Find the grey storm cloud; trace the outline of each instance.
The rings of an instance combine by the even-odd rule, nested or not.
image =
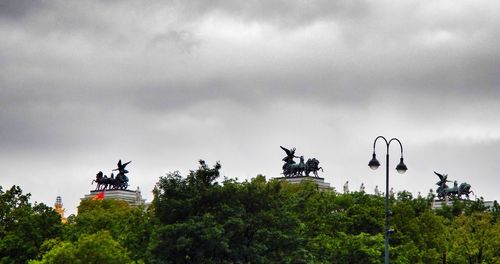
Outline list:
[[[134,159],[132,170],[138,175],[136,184],[150,191],[156,178],[168,170],[191,169],[199,158],[221,161],[228,176],[248,178],[260,173],[273,177],[280,174],[281,145],[293,147],[305,155],[316,155],[327,172],[325,177],[338,188],[348,179],[354,184],[366,183],[368,189],[384,180],[366,169],[373,139],[378,134],[402,137],[410,170],[407,178],[394,178],[395,188],[426,192],[435,182],[432,170],[441,170],[469,182],[493,200],[499,186],[490,184],[499,168],[494,161],[499,156],[500,124],[496,121],[499,114],[500,22],[496,11],[500,6],[499,1],[370,1],[366,0],[318,1],[194,1],[40,1],[0,1],[0,136],[1,184],[22,184],[37,197],[50,204],[53,193],[42,192],[38,185],[46,184],[53,189],[60,187],[61,178],[69,194],[88,192],[89,177],[118,159]],[[68,197],[70,205],[75,205],[80,197]],[[424,177],[427,183],[414,184],[417,177]]]
[[[19,1],[13,0],[7,0],[0,3],[0,15],[4,18],[15,20],[21,19],[27,16],[32,12],[37,12],[40,8],[44,7],[44,1],[20,0]]]

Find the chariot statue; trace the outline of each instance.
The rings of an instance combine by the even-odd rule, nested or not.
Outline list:
[[[285,151],[286,156],[281,160],[285,162],[282,167],[283,172],[281,173],[286,177],[298,177],[309,176],[312,171],[314,177],[319,177],[318,172],[319,170],[323,171],[322,167],[319,167],[319,162],[316,158],[308,159],[307,162],[304,162],[304,156],[299,156],[301,157],[295,155],[295,148],[288,149],[281,146],[279,147]],[[299,158],[299,163],[294,162],[294,158]]]
[[[120,159],[117,164],[117,168],[112,171],[118,171],[118,172],[115,178],[114,173],[111,173],[110,178],[101,171],[96,174],[96,178],[92,181],[91,185],[95,182],[97,183],[96,190],[114,190],[118,189],[125,190],[129,186],[128,182],[129,180],[126,174],[130,171],[126,170],[126,166],[132,162],[130,161],[123,164]]]
[[[435,184],[439,186],[436,190],[437,196],[439,200],[444,200],[448,197],[449,198],[457,198],[461,199],[462,195],[465,195],[467,199],[470,199],[468,194],[475,193],[471,190],[471,185],[465,182],[464,182],[459,185],[457,181],[453,181],[453,187],[449,187],[446,182],[452,182],[448,180],[447,181],[448,175],[446,174],[441,174],[434,171],[434,172],[439,178],[440,180]]]

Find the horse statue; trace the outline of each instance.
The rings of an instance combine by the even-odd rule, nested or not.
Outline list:
[[[129,171],[125,169],[126,167],[131,161],[122,164],[120,159],[117,165],[118,168],[112,171],[118,171],[116,178],[112,172],[109,178],[100,171],[96,174],[96,179],[92,180],[92,185],[95,181],[97,184],[96,190],[106,190],[119,189],[124,190],[129,186],[128,182],[129,180],[126,175]]]
[[[106,190],[111,183],[112,185],[113,179],[111,178],[109,178],[100,171],[96,174],[96,179],[92,180],[91,184],[95,183],[96,181],[97,185],[95,190]]]
[[[96,175],[96,179],[92,180],[91,185],[95,182],[97,183],[96,189],[94,190],[100,190],[125,189],[129,186],[128,183],[128,177],[124,175],[118,174],[115,178],[112,172],[111,177],[108,177],[101,172],[103,171],[99,171]]]
[[[462,195],[466,195],[467,199],[471,199],[469,197],[470,192],[471,193],[475,194],[474,193],[471,189],[470,191],[471,185],[465,182],[462,182],[458,188],[458,193],[457,195],[460,199]]]
[[[323,172],[323,168],[321,167],[319,167],[319,161],[315,158],[311,158],[313,159],[308,159],[305,165],[305,175],[308,176],[309,176],[310,172],[313,172],[314,177],[319,177],[317,172],[321,169],[322,173]]]
[[[282,159],[285,163],[282,167],[283,171],[283,175],[286,177],[299,177],[304,176],[308,176],[312,172],[315,177],[319,177],[318,172],[319,170],[323,171],[323,169],[319,166],[319,162],[316,158],[308,159],[305,164],[303,155],[299,157],[295,156],[295,148],[288,149],[281,146],[279,147],[284,150],[287,156]],[[296,163],[293,158],[299,158],[300,162]]]
[[[288,163],[284,164],[283,169],[283,173],[285,176],[286,177],[293,177],[302,176],[302,174],[306,168],[306,164],[304,162],[304,157],[302,156],[300,156],[300,162],[298,163]]]
[[[434,172],[435,174],[439,176],[440,180],[435,184],[439,186],[436,191],[438,199],[443,200],[447,197],[449,197],[453,198],[458,197],[460,200],[463,194],[464,195],[469,199],[469,194],[474,192],[470,190],[471,186],[471,185],[465,182],[464,182],[459,185],[458,185],[457,181],[454,181],[454,183],[453,187],[449,187],[446,183],[451,181],[447,180],[448,175],[446,174],[440,174],[436,172]]]

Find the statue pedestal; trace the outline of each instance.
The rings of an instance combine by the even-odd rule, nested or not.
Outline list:
[[[317,184],[319,188],[321,191],[328,190],[333,190],[333,187],[330,186],[330,183],[324,181],[324,178],[319,177],[305,176],[301,176],[297,177],[282,177],[276,178],[274,179],[282,180],[286,181],[290,183],[300,183],[304,181],[311,181]]]
[[[453,201],[449,201],[448,199],[444,200],[434,200],[432,204],[432,209],[439,209],[443,207],[443,205],[451,206],[453,205]]]
[[[91,191],[90,194],[86,194],[82,200],[85,199],[91,199],[95,197],[98,193],[104,192],[104,199],[113,199],[120,200],[128,202],[130,206],[136,206],[145,205],[145,199],[142,198],[141,192],[138,187],[136,191],[128,190],[103,190],[105,191],[97,190]]]
[[[439,209],[443,207],[445,205],[449,206],[453,206],[453,200],[449,200],[447,199],[445,200],[434,200],[432,204],[432,209]],[[495,201],[483,201],[485,206],[489,209],[486,210],[491,210],[493,206],[494,202]],[[460,201],[468,203],[473,202],[475,201],[473,200],[468,200],[460,199]]]

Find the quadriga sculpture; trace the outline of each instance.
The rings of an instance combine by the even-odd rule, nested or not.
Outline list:
[[[315,158],[309,159],[304,164],[304,157],[302,156],[299,157],[295,156],[295,148],[289,149],[280,146],[280,148],[284,150],[287,156],[282,159],[285,163],[282,167],[283,171],[282,174],[286,177],[294,177],[309,176],[311,171],[315,177],[319,177],[318,172],[319,170],[324,171],[319,165],[319,161]],[[294,162],[294,158],[299,158],[299,163]]]
[[[443,200],[447,197],[449,198],[453,198],[458,197],[460,200],[463,194],[464,195],[469,199],[469,194],[474,193],[471,189],[471,185],[465,182],[464,182],[459,185],[458,185],[457,181],[454,181],[454,183],[453,187],[449,187],[446,182],[452,182],[448,180],[447,179],[448,175],[446,174],[442,174],[435,172],[434,173],[441,179],[435,184],[439,186],[436,190],[437,195],[438,199]]]
[[[118,171],[116,178],[112,172],[110,177],[105,176],[101,170],[96,174],[96,178],[92,181],[91,185],[95,182],[97,183],[96,190],[105,190],[120,189],[124,190],[129,186],[128,182],[129,180],[126,175],[129,171],[125,169],[127,165],[131,163],[131,161],[122,164],[121,159],[117,164],[117,168],[112,171]]]

